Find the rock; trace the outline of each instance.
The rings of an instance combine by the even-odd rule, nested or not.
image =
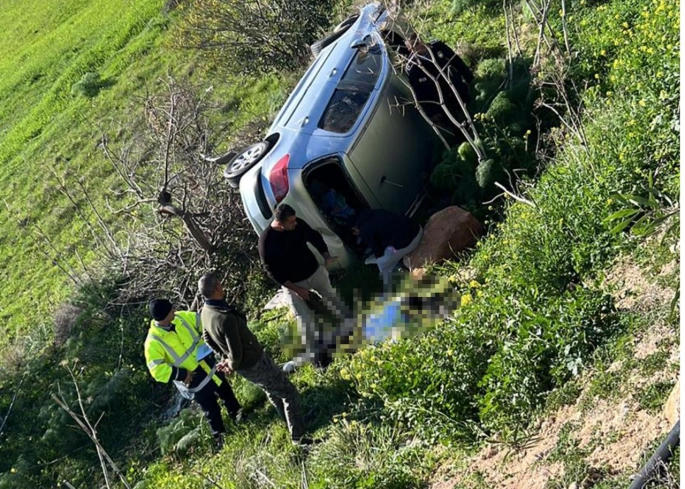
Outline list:
[[[410,270],[426,266],[431,263],[453,258],[458,253],[468,248],[473,247],[484,231],[482,224],[470,213],[456,206],[451,206],[440,211],[431,216],[425,228],[422,240],[418,247],[411,253],[404,257],[404,263]]]
[[[678,379],[664,406],[663,412],[665,419],[669,421],[670,426],[674,426],[679,418],[680,410],[680,384]]]

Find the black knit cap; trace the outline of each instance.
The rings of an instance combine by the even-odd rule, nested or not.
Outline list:
[[[155,321],[161,321],[165,319],[173,307],[170,301],[163,299],[156,299],[149,302],[149,311]]]

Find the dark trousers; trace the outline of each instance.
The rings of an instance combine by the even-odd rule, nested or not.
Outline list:
[[[209,424],[212,435],[216,436],[225,432],[225,428],[221,414],[221,410],[217,398],[221,399],[231,418],[235,419],[238,412],[241,406],[236,398],[228,381],[223,374],[217,372],[216,374],[222,381],[219,386],[212,380],[202,389],[195,394],[194,399],[201,407]],[[203,370],[199,369],[195,373],[192,384],[199,384],[206,376]]]

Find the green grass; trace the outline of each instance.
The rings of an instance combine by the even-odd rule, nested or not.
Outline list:
[[[677,4],[671,0],[647,4],[618,0],[599,5],[574,5],[572,39],[582,62],[576,77],[590,86],[584,94],[587,150],[560,136],[554,161],[542,165],[526,196],[536,207],[508,201],[499,220],[472,256],[450,268],[469,267],[477,280],[458,286],[466,298],[451,320],[416,338],[364,349],[354,356],[338,359],[323,375],[307,366],[292,378],[302,395],[306,417],[313,434],[327,439],[306,457],[290,445],[285,427],[257,390],[239,379],[233,384],[243,403],[257,407],[250,421],[232,431],[222,452],[210,458],[207,426],[192,412],[166,427],[157,417],[169,391],[152,387],[140,353],[145,312],[138,308],[104,309],[103,299],[112,295],[115,283],[82,302],[89,305],[67,344],[31,357],[0,382],[3,392],[14,392],[25,370],[33,379],[19,400],[0,449],[0,488],[41,487],[68,478],[77,485],[98,478],[97,456],[89,447],[43,469],[38,464],[65,456],[87,443],[46,395],[70,382],[59,362],[83,365],[79,380],[89,394],[91,415],[107,412],[99,428],[104,440],[131,479],[156,488],[194,488],[208,483],[208,477],[228,487],[307,487],[423,487],[442,458],[472,452],[485,437],[514,442],[540,407],[572,403],[579,393],[572,380],[589,366],[598,370],[591,388],[593,398],[610,398],[621,385],[625,371],[609,372],[610,358],[630,358],[627,338],[633,333],[632,318],[618,313],[600,281],[615,257],[635,251],[636,240],[613,233],[605,218],[620,209],[612,194],[639,190],[658,168],[657,186],[674,197],[679,177],[677,135],[672,126],[677,114]],[[20,3],[9,3],[0,20],[0,49],[12,55],[0,62],[0,71],[11,74],[0,82],[0,154],[2,191],[11,211],[0,215],[0,264],[5,272],[0,315],[11,333],[36,334],[38,325],[50,325],[49,312],[72,292],[65,278],[41,254],[26,219],[43,227],[67,262],[76,267],[76,248],[90,263],[99,263],[87,229],[57,190],[45,167],[51,166],[99,192],[118,183],[95,145],[103,129],[119,144],[136,134],[141,114],[135,97],[159,89],[158,77],[170,71],[189,75],[199,86],[213,86],[213,99],[222,109],[212,118],[216,146],[227,145],[231,132],[276,110],[296,76],[272,76],[256,81],[200,75],[192,59],[169,51],[165,42],[173,32],[173,20],[160,15],[161,2],[115,3],[94,0],[61,4],[57,10],[35,8],[21,25],[15,24]],[[461,3],[462,12],[449,14],[454,4],[443,0],[428,6],[426,31],[451,43],[470,43],[474,60],[501,56],[503,21],[497,10]],[[555,451],[569,471],[551,487],[564,487],[589,472],[582,453],[572,441],[569,426]],[[277,356],[277,341],[288,326],[266,314],[254,330]],[[71,95],[71,88],[89,71],[112,83],[92,98]],[[667,385],[653,385],[639,395],[644,407],[654,410],[666,393]],[[347,293],[370,280],[361,274],[347,279]],[[178,445],[184,436],[195,437],[195,447]],[[651,371],[661,358],[647,358],[643,368]],[[0,396],[0,412],[7,413],[10,398]],[[623,475],[598,483],[611,488]],[[167,455],[156,452],[161,441]]]
[[[286,77],[268,76],[256,82],[235,77],[215,77],[197,67],[192,53],[178,53],[169,49],[167,40],[172,34],[173,19],[162,13],[163,0],[145,0],[140,2],[72,1],[34,2],[29,10],[22,1],[7,2],[0,17],[0,49],[4,54],[0,63],[0,192],[3,210],[0,214],[0,265],[3,271],[3,287],[0,293],[0,318],[7,327],[3,342],[10,336],[30,334],[35,325],[51,323],[50,313],[74,292],[71,282],[52,260],[82,276],[84,272],[75,253],[79,252],[87,266],[99,267],[103,260],[97,251],[87,226],[78,216],[69,200],[59,190],[52,171],[63,178],[91,225],[97,222],[76,184],[77,179],[82,181],[114,232],[126,230],[130,224],[106,211],[105,198],[112,199],[109,188],[122,190],[122,184],[98,147],[102,133],[106,133],[113,148],[125,145],[140,131],[142,115],[142,98],[163,88],[162,80],[169,74],[188,77],[202,89],[212,87],[210,100],[220,108],[213,116],[213,146],[226,150],[234,132],[249,122],[260,120],[265,127],[267,118],[282,103],[293,80]],[[88,72],[97,73],[106,83],[92,99],[72,92],[72,87]],[[49,237],[54,249],[41,238],[37,226]]]

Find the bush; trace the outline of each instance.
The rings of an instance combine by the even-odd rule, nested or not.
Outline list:
[[[184,453],[200,440],[202,424],[201,414],[194,410],[187,408],[182,411],[178,417],[166,426],[158,429],[157,434],[160,448],[163,454],[175,452]]]
[[[108,85],[106,81],[101,79],[99,73],[89,72],[82,76],[81,80],[72,85],[71,91],[72,95],[79,95],[91,98],[97,96],[101,89]]]
[[[451,193],[451,203],[477,212],[478,203],[491,198],[501,191],[494,186],[495,182],[507,185],[516,176],[522,176],[520,169],[534,175],[537,165],[532,148],[528,148],[527,139],[530,135],[531,117],[533,109],[532,91],[530,85],[531,79],[526,61],[521,59],[514,60],[511,69],[513,78],[506,84],[508,88],[504,89],[509,69],[505,59],[496,57],[482,60],[475,69],[474,96],[469,106],[488,159],[479,163],[475,153],[468,143],[462,143],[458,150],[449,150],[431,175],[431,183],[435,189]]]
[[[333,5],[332,1],[305,2],[290,0],[267,1],[263,0],[194,0],[179,6],[184,15],[178,40],[180,47],[201,50],[216,66],[225,68],[233,74],[253,74],[296,69],[306,63],[310,57],[309,45],[315,41],[329,24],[329,18]]]
[[[480,5],[490,9],[495,8],[501,4],[496,0],[452,0],[452,11],[456,14],[460,13],[469,8],[478,5]]]

